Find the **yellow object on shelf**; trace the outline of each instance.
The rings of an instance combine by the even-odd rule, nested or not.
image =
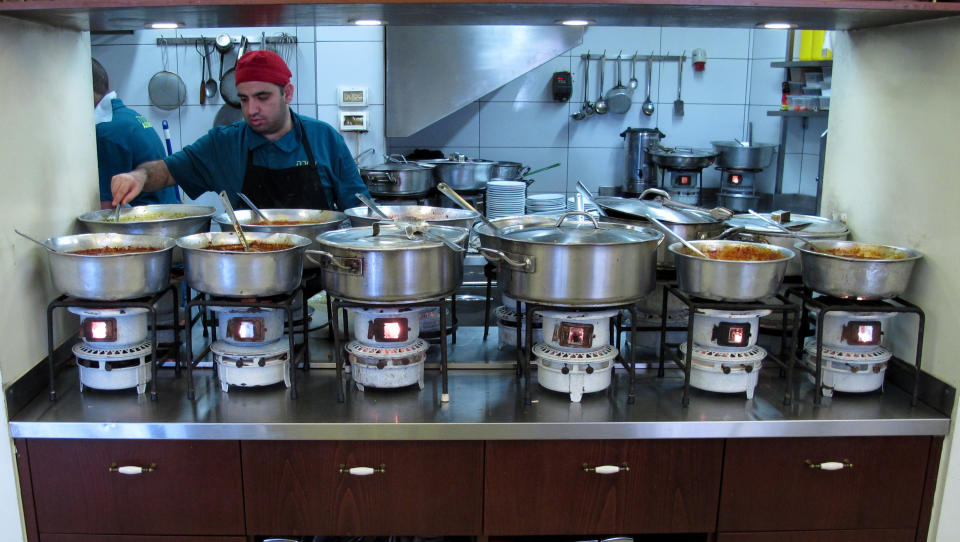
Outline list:
[[[823,54],[823,48],[827,31],[823,30],[801,30],[800,35],[800,46],[798,59],[801,61],[807,61],[828,60],[832,59],[832,51],[828,51],[826,55]]]
[[[806,61],[813,60],[813,35],[814,31],[810,30],[801,30],[800,35],[800,40],[799,61]]]

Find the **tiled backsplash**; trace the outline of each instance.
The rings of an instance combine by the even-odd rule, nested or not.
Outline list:
[[[187,86],[186,104],[171,112],[151,107],[146,87],[151,76],[164,68],[162,48],[157,46],[157,37],[211,37],[224,32],[257,38],[285,33],[297,36],[297,48],[288,55],[295,86],[295,111],[337,125],[336,87],[345,85],[369,87],[369,133],[344,136],[354,153],[373,146],[379,155],[421,148],[463,153],[475,157],[522,162],[536,169],[559,161],[562,166],[537,175],[532,192],[572,192],[577,179],[592,187],[618,185],[624,170],[621,132],[628,127],[657,127],[666,134],[666,145],[709,147],[712,140],[743,137],[747,122],[754,122],[754,140],[778,144],[781,118],[767,116],[767,110],[779,108],[783,69],[769,67],[771,61],[783,59],[787,32],[772,30],[638,27],[589,27],[582,44],[410,137],[384,139],[384,29],[359,27],[294,27],[278,28],[146,30],[123,36],[92,36],[92,55],[105,66],[121,99],[160,127],[160,120],[169,120],[175,152],[210,129],[223,102],[218,94],[200,106],[201,57],[193,46],[167,46],[167,68],[180,74]],[[654,63],[651,98],[657,106],[653,116],[643,116],[639,107],[644,98],[645,64],[636,64],[640,84],[625,115],[607,114],[576,122],[569,117],[583,102],[581,54],[605,52],[614,57],[623,48],[623,54],[687,54],[683,77],[684,117],[672,115],[677,86],[677,62]],[[825,118],[810,118],[805,130],[800,119],[790,119],[783,187],[785,193],[815,194],[819,147],[817,139],[826,126]],[[573,74],[573,96],[568,103],[553,102],[548,82],[552,73],[567,70]],[[704,48],[709,56],[705,72],[694,72],[689,57],[694,48]],[[765,171],[760,189],[772,193],[776,166]],[[719,173],[713,168],[704,171],[704,186],[719,186]],[[597,62],[591,64],[591,101],[598,96]],[[607,62],[605,73],[607,89],[615,83],[615,63]],[[219,76],[220,55],[213,53],[214,77]],[[224,70],[233,66],[235,52],[224,58]],[[624,81],[629,78],[629,64],[624,62]]]

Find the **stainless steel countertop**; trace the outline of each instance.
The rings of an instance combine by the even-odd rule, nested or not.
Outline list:
[[[533,375],[532,405],[523,405],[523,380],[511,369],[496,368],[512,358],[512,348],[497,352],[496,327],[487,342],[481,342],[477,328],[462,328],[450,353],[456,367],[449,372],[450,403],[440,403],[440,371],[427,369],[425,389],[368,390],[361,392],[349,384],[344,403],[336,403],[334,370],[316,368],[297,374],[299,397],[294,400],[282,385],[222,392],[209,367],[196,370],[197,398],[191,402],[186,398],[186,375],[176,378],[172,369],[159,370],[157,402],[128,390],[107,392],[96,390],[79,391],[76,369],[65,370],[57,380],[58,400],[52,403],[41,393],[10,421],[11,435],[16,438],[359,440],[475,440],[704,438],[946,435],[951,420],[924,404],[911,408],[909,395],[889,382],[883,393],[840,394],[813,405],[813,387],[799,370],[794,377],[795,397],[791,406],[782,405],[786,382],[775,367],[764,369],[753,401],[746,400],[744,394],[719,394],[692,389],[689,408],[681,408],[682,372],[672,368],[662,380],[651,370],[639,371],[635,404],[627,404],[627,373],[618,370],[608,391],[584,395],[581,403],[570,403],[567,395],[539,388]],[[311,340],[313,360],[326,359],[325,341]],[[432,347],[429,360],[438,359],[437,347]]]

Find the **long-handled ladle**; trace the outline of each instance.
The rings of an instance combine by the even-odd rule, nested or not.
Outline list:
[[[227,195],[226,191],[221,191],[219,194],[228,216],[233,226],[242,247],[245,252],[249,250],[249,245],[244,235],[240,224],[234,212],[234,210]]]
[[[242,193],[238,193],[238,197],[243,201],[254,214],[258,216],[261,222],[269,222],[269,219],[265,215],[246,195]]]
[[[15,229],[14,228],[14,232],[30,241],[39,245],[45,249],[51,252],[56,253],[58,252],[44,243],[34,238]]]

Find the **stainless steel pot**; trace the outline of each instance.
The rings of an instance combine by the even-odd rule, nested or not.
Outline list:
[[[453,251],[444,243],[421,236],[409,237],[396,226],[377,223],[369,227],[352,228],[324,233],[316,239],[322,250],[307,251],[307,257],[320,263],[323,269],[322,282],[329,295],[349,300],[379,305],[385,305],[440,298],[451,294],[460,286],[463,276],[463,254]],[[441,236],[459,245],[465,244],[468,229],[432,225],[430,232]]]
[[[708,167],[714,162],[719,153],[710,149],[702,149],[675,147],[673,148],[654,146],[649,149],[649,153],[653,162],[660,166],[673,169],[698,170]]]
[[[494,177],[493,170],[497,162],[489,160],[475,159],[468,159],[464,157],[458,157],[457,159],[432,161],[434,174],[436,182],[443,182],[456,190],[481,190],[485,188],[489,180]]]
[[[517,300],[560,306],[611,306],[632,302],[650,293],[654,286],[656,267],[656,249],[664,235],[650,228],[629,225],[597,222],[595,218],[583,212],[567,212],[553,225],[519,225],[497,229],[500,249],[485,248],[481,251],[489,257],[500,259],[502,268],[510,277],[504,284],[507,295]],[[566,219],[578,215],[587,217],[589,222],[575,223]]]
[[[491,173],[491,178],[495,178],[507,180],[516,180],[521,179],[530,171],[530,167],[524,165],[518,162],[506,161],[497,161],[494,166]]]
[[[734,215],[724,223],[728,226],[742,228],[742,232],[738,233],[736,238],[745,241],[777,245],[786,248],[793,249],[797,241],[794,237],[765,222],[761,218],[748,214]],[[849,230],[846,225],[840,222],[817,216],[793,214],[788,222],[783,222],[783,226],[793,230],[800,236],[808,240],[845,240],[849,234]],[[802,258],[794,258],[787,265],[786,276],[800,276],[802,268]],[[772,215],[768,213],[761,214],[772,220]]]
[[[407,205],[403,206],[380,206],[381,210],[392,219],[398,219],[402,222],[406,221],[417,222],[426,222],[432,225],[460,227],[470,229],[479,217],[479,213],[462,209],[426,206]],[[347,209],[345,213],[353,227],[369,226],[382,220],[366,206]]]
[[[234,232],[207,232],[184,237],[176,240],[176,244],[183,250],[186,282],[191,288],[209,294],[235,298],[276,295],[291,292],[299,286],[302,276],[304,250],[311,242],[308,238],[297,235],[284,233],[244,232],[247,242],[279,243],[292,246],[286,249],[266,252],[238,252],[214,250],[209,247],[240,243]]]
[[[555,217],[543,215],[518,215],[494,219],[489,222],[495,227],[493,229],[485,222],[477,222],[474,226],[474,230],[477,234],[480,246],[483,248],[500,249],[499,239],[496,234],[496,230],[510,226],[521,225],[554,225],[559,216]]]
[[[669,245],[669,250],[675,255],[678,287],[682,291],[691,295],[719,301],[753,301],[776,294],[782,282],[788,261],[796,255],[793,251],[779,246],[735,241],[711,240],[713,241],[690,241],[691,244],[701,250],[714,250],[726,247],[742,246],[759,248],[775,252],[779,255],[778,259],[761,261],[707,259],[692,254],[679,242]]]
[[[736,141],[713,141],[712,145],[718,153],[716,165],[721,168],[740,169],[762,169],[768,167],[772,162],[773,158],[776,153],[777,145],[765,143],[752,143],[745,146]]]
[[[50,238],[43,243],[54,252],[49,252],[49,266],[54,286],[62,293],[80,298],[104,301],[137,298],[160,292],[169,285],[174,240],[168,237],[147,235],[132,235],[113,233],[93,233]],[[156,250],[148,252],[95,256],[74,254],[70,252],[110,247],[149,247]]]
[[[812,247],[799,243],[796,248],[800,252],[803,264],[802,280],[805,286],[817,292],[838,297],[873,299],[885,299],[899,296],[907,287],[916,262],[923,256],[913,249],[884,245],[878,245],[848,241],[811,241]],[[866,251],[880,258],[870,259],[840,256],[826,252],[830,250]]]
[[[271,221],[304,222],[299,224],[261,224],[251,210],[235,210],[235,216],[245,232],[284,233],[298,235],[312,240],[320,234],[340,227],[349,219],[345,213],[331,210],[301,209],[261,209],[262,213]],[[214,221],[220,226],[222,231],[233,231],[231,221],[225,212],[212,217]],[[310,268],[317,267],[312,262],[304,261],[304,268]],[[312,249],[317,247],[315,241],[311,245]]]
[[[423,194],[432,190],[436,185],[433,168],[416,163],[386,163],[375,166],[359,168],[361,176],[373,196],[382,195],[386,196]]]
[[[78,217],[78,221],[82,223],[87,230],[93,233],[112,233],[150,235],[177,238],[201,232],[209,231],[211,218],[215,213],[215,208],[208,206],[173,204],[163,204],[161,205],[147,205],[121,209],[120,222],[114,221],[114,210],[108,209],[87,213]]]

